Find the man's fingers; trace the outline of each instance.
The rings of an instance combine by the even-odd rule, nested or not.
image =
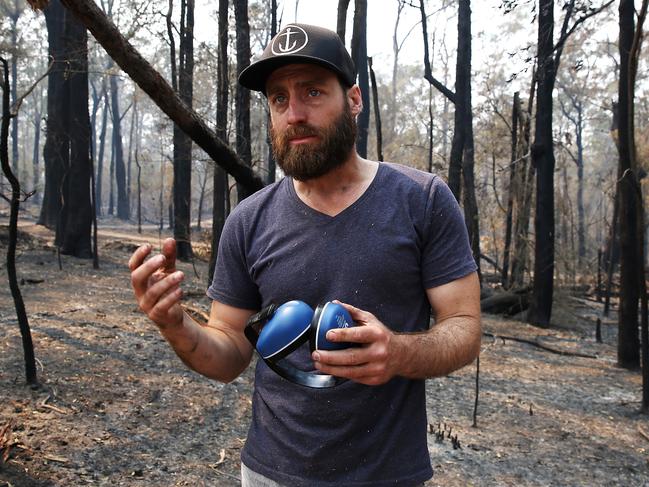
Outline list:
[[[337,328],[329,330],[326,336],[327,340],[334,342],[370,343],[375,340],[375,335],[373,332],[372,328],[365,326],[354,326],[356,327],[342,328]]]
[[[128,265],[130,271],[134,270],[140,266],[146,257],[151,252],[152,248],[150,244],[144,244],[136,249],[136,250],[132,255],[129,260]]]
[[[152,257],[137,267],[131,273],[131,282],[137,298],[146,292],[149,285],[151,276],[164,265],[165,259],[164,255],[159,254],[153,257]]]
[[[150,319],[159,324],[159,326],[164,326],[174,319],[170,314],[172,307],[180,303],[183,295],[182,289],[177,285],[170,289],[158,300],[150,311],[148,315]]]
[[[172,238],[166,238],[162,245],[161,253],[165,256],[166,260],[165,265],[165,270],[170,273],[176,271],[175,262],[176,264],[177,250],[176,241]]]
[[[366,349],[358,347],[353,347],[342,351],[331,352],[319,350],[315,352],[313,358],[317,357],[316,362],[324,367],[331,366],[356,366],[363,365],[369,362],[370,356]]]
[[[355,307],[349,304],[341,302],[337,300],[332,301],[343,306],[350,314],[353,320],[359,324],[364,324],[368,322],[374,315],[368,312],[361,309]]]
[[[140,302],[140,308],[144,311],[148,313],[156,307],[160,301],[164,300],[169,292],[179,286],[180,282],[184,279],[184,274],[179,271],[167,276],[151,285],[143,296]]]

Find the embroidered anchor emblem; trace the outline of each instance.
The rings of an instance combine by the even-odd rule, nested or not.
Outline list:
[[[308,37],[305,31],[299,27],[295,26],[288,26],[284,31],[278,35],[272,45],[272,52],[276,55],[283,55],[296,52],[304,48],[308,42]]]
[[[294,49],[297,43],[295,39],[291,45],[289,45],[291,35],[294,34],[294,33],[289,26],[284,33],[280,35],[280,37],[284,36],[286,39],[286,41],[284,45],[279,44],[281,45],[278,46],[280,51],[284,52],[288,52]]]

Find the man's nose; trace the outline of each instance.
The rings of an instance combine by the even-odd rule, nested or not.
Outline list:
[[[304,123],[307,118],[307,109],[303,102],[297,97],[292,97],[289,101],[288,110],[288,117],[287,122],[290,124],[295,124]]]

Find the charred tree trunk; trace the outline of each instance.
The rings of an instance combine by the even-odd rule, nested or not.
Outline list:
[[[115,179],[115,159],[114,136],[111,140],[111,154],[109,170],[109,195],[108,214],[112,216],[115,214],[115,207],[114,203],[115,199],[114,197]]]
[[[220,140],[227,140],[228,88],[228,0],[219,0],[218,27],[218,56],[217,91],[216,133]],[[208,276],[208,285],[211,284],[217,255],[219,242],[226,216],[226,199],[228,195],[228,174],[219,167],[215,166],[213,176],[213,195],[211,252]]]
[[[532,147],[532,161],[536,169],[536,175],[535,254],[533,291],[528,318],[528,322],[547,327],[550,323],[552,309],[555,245],[554,194],[554,173],[555,161],[552,134],[553,91],[563,48],[567,40],[579,24],[604,10],[613,0],[596,8],[577,6],[575,0],[571,0],[563,5],[564,16],[559,40],[554,45],[554,0],[539,0],[538,12],[537,83],[537,105],[534,143]],[[572,18],[577,10],[582,15],[573,21]]]
[[[471,87],[471,17],[470,0],[460,0],[458,11],[458,43],[456,89],[456,113],[461,113],[458,121],[464,134],[461,163],[463,190],[463,201],[465,221],[474,258],[478,267],[478,271],[480,275],[480,242],[479,221],[474,178],[474,144]],[[454,130],[459,131],[457,123]]]
[[[206,166],[199,179],[199,184],[200,188],[199,197],[197,208],[197,222],[196,227],[200,232],[202,225],[202,216],[204,203],[208,177],[209,177]]]
[[[579,269],[583,269],[584,261],[586,254],[586,246],[585,241],[586,237],[584,199],[583,195],[584,189],[584,165],[583,126],[583,108],[580,101],[578,104],[578,126],[576,139],[577,147],[577,181],[578,185],[577,192],[577,203],[578,225],[577,235],[578,237],[578,265]]]
[[[429,122],[427,127],[428,149],[427,160],[428,158],[428,172],[433,173],[434,167],[434,121],[435,107],[433,101],[433,88],[432,86],[429,87],[428,108]]]
[[[267,170],[268,168],[267,181],[268,185],[276,181],[276,161],[272,149],[270,134],[270,128],[271,124],[270,115],[268,112],[266,119],[266,132],[267,154]],[[277,33],[277,0],[271,0],[271,24],[270,39],[274,38]]]
[[[463,182],[466,182],[467,176],[463,174],[465,167],[470,167],[470,173],[469,178],[472,179],[473,167],[473,140],[471,106],[471,81],[470,77],[471,61],[471,35],[470,0],[460,0],[458,4],[458,47],[456,65],[456,83],[454,129],[450,157],[448,177],[448,185],[458,201],[462,201]],[[469,221],[476,215],[466,215],[467,211],[473,210],[465,207],[465,218],[476,260],[479,264],[479,254],[475,255],[473,228]],[[472,161],[466,162],[467,155]],[[476,198],[474,193],[469,199]]]
[[[346,30],[347,13],[350,1],[351,0],[338,0],[337,15],[337,27],[336,31],[343,42],[345,42]]]
[[[48,113],[47,136],[44,152],[46,171],[46,188],[39,223],[56,229],[56,242],[62,253],[87,258],[92,256],[90,239],[92,217],[90,195],[91,167],[90,160],[90,123],[88,110],[87,35],[85,28],[72,17],[56,0],[45,11],[48,30],[49,51],[55,64],[48,78]]]
[[[368,57],[368,66],[372,85],[373,105],[375,117],[377,157],[378,161],[383,161],[382,140],[382,128],[380,110],[380,105],[378,97],[378,89],[375,74],[372,65],[372,58]]]
[[[142,232],[142,215],[141,192],[141,165],[139,161],[139,151],[136,146],[135,155],[134,154],[137,171],[137,215],[138,233],[141,234]]]
[[[357,122],[358,128],[358,136],[356,146],[359,155],[364,158],[367,157],[367,150],[370,113],[370,97],[367,55],[367,0],[355,0],[354,25],[352,37],[352,58],[356,66],[358,74],[358,84],[361,91],[363,110],[358,116]]]
[[[633,170],[636,201],[637,208],[636,215],[639,236],[637,240],[637,258],[640,264],[638,275],[638,284],[640,296],[641,336],[642,392],[642,401],[641,412],[649,413],[649,298],[647,294],[646,275],[645,236],[646,238],[644,202],[641,179],[647,176],[638,168],[635,139],[635,132],[631,129],[628,140],[631,157],[631,165]],[[649,8],[649,0],[643,0],[638,16],[638,24],[635,30],[629,56],[629,115],[630,125],[633,130],[635,108],[634,101],[635,85],[643,36],[643,27]]]
[[[538,27],[537,82],[537,105],[534,143],[532,147],[532,162],[536,169],[536,180],[537,184],[536,195],[535,232],[536,239],[535,248],[534,279],[533,292],[527,319],[530,323],[549,327],[552,311],[554,266],[554,175],[555,161],[553,149],[552,124],[553,101],[552,96],[556,72],[553,37],[554,27],[554,0],[541,0],[539,4]]]
[[[512,117],[511,134],[512,138],[511,145],[511,152],[509,172],[509,182],[507,206],[506,211],[505,240],[501,278],[501,284],[506,290],[509,286],[509,267],[511,244],[513,216],[513,210],[516,173],[517,156],[518,136],[518,114],[520,101],[519,92],[515,92],[512,107]]]
[[[54,63],[48,76],[46,138],[43,150],[43,155],[45,175],[43,199],[38,223],[55,230],[62,204],[61,195],[61,188],[64,172],[67,165],[67,156],[69,152],[68,128],[66,125],[65,110],[68,103],[68,91],[65,84],[66,80],[64,31],[66,12],[59,0],[52,0],[50,4],[44,11],[48,35],[48,56]]]
[[[518,147],[515,181],[516,189],[514,207],[516,211],[514,221],[513,237],[514,241],[512,246],[514,250],[511,260],[511,272],[509,281],[510,287],[519,288],[523,287],[528,258],[528,241],[529,225],[533,196],[535,169],[529,156],[530,148],[532,109],[534,102],[534,95],[536,83],[533,73],[527,110],[523,111],[519,103],[516,108],[520,126],[520,135]]]
[[[115,173],[115,180],[117,192],[116,198],[117,208],[117,218],[128,221],[130,214],[129,204],[126,187],[126,170],[124,160],[124,156],[123,143],[121,129],[121,114],[119,106],[119,95],[118,78],[113,74],[110,78],[110,87],[111,109],[113,133],[112,131],[114,165]]]
[[[237,83],[235,94],[236,138],[236,148],[239,158],[250,168],[252,164],[251,145],[250,112],[250,91]],[[236,31],[237,63],[237,77],[250,63],[251,52],[250,49],[250,28],[248,18],[248,0],[234,0]],[[249,194],[244,187],[237,185],[238,200],[239,202],[246,198]]]
[[[68,48],[70,73],[66,81],[69,104],[66,111],[69,145],[69,158],[62,187],[63,204],[61,210],[60,223],[57,227],[56,241],[62,254],[85,258],[92,258],[91,235],[92,220],[91,193],[90,188],[92,176],[90,122],[88,108],[88,69],[87,32],[85,27],[68,14],[66,22],[65,33]]]
[[[98,92],[96,88],[95,83],[91,81],[90,86],[92,90],[91,94],[92,102],[92,108],[90,117],[91,131],[91,139],[92,157],[93,167],[96,167],[97,141],[97,117],[103,97],[102,93]],[[93,168],[93,184],[96,184],[96,175]],[[96,191],[93,186],[93,202],[96,200]],[[93,203],[96,206],[96,203]]]
[[[464,204],[465,221],[474,257],[480,273],[479,228],[474,178],[474,148],[472,122],[471,87],[471,19],[470,0],[460,0],[458,10],[458,49],[456,65],[456,90],[455,94],[433,76],[429,56],[427,24],[424,1],[420,0],[420,8],[424,41],[424,64],[425,72],[424,77],[449,100],[455,104],[455,119],[453,139],[449,167],[449,175],[448,184],[456,199]],[[464,193],[469,190],[469,194],[462,195],[462,188],[464,184]]]
[[[129,206],[129,211],[132,207],[131,195],[132,191],[132,166],[133,144],[137,120],[137,99],[134,92],[132,104],[132,108],[131,119],[129,127],[129,141],[128,154],[126,168],[126,189],[127,199]]]
[[[102,80],[102,92],[103,106],[102,117],[99,140],[99,148],[97,156],[97,163],[95,189],[95,193],[96,197],[95,202],[95,209],[97,216],[102,216],[102,187],[103,183],[104,161],[105,145],[109,106],[109,102],[105,84],[105,80]]]
[[[42,88],[39,87],[39,92],[38,103],[34,113],[33,123],[34,129],[34,138],[32,158],[33,175],[32,182],[34,192],[33,202],[37,204],[41,202],[41,192],[39,188],[40,182],[40,150],[41,128],[43,104],[43,95]]]
[[[173,221],[174,237],[177,243],[177,258],[184,261],[190,260],[193,256],[191,244],[191,173],[192,141],[177,124],[174,124],[174,132],[173,167],[174,171],[173,190]],[[194,0],[181,0],[181,10],[179,36],[178,64],[176,68],[178,92],[182,101],[191,109],[193,102],[193,77],[194,57],[193,53],[194,7]],[[176,63],[175,56],[172,60],[172,65]]]
[[[618,148],[619,156],[618,177],[620,253],[620,302],[618,316],[618,365],[632,370],[640,365],[640,346],[638,329],[639,283],[638,273],[643,262],[639,262],[636,241],[637,235],[642,229],[638,228],[637,205],[635,190],[636,179],[631,140],[634,136],[633,114],[631,110],[633,98],[629,76],[630,54],[634,36],[634,0],[621,0],[619,6],[619,37],[620,73],[618,89]]]
[[[0,58],[3,69],[3,84],[2,117],[0,129],[0,163],[4,175],[9,182],[11,187],[9,230],[9,238],[6,257],[6,263],[9,285],[14,303],[22,340],[27,384],[37,384],[37,378],[36,363],[32,338],[23,298],[18,283],[15,261],[17,238],[17,229],[21,190],[19,182],[10,168],[8,149],[9,125],[12,117],[10,113],[10,96],[9,67],[7,62],[4,58]]]

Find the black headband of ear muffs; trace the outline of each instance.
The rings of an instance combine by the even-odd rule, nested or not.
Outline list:
[[[322,311],[326,305],[319,305],[315,314],[311,309],[311,317],[305,329],[294,332],[280,344],[282,349],[271,355],[263,353],[258,348],[258,342],[263,329],[279,310],[281,314],[283,306],[295,304],[309,310],[309,306],[301,302],[292,301],[279,307],[275,304],[271,304],[249,318],[245,330],[246,337],[269,368],[283,378],[293,383],[312,388],[329,388],[345,383],[347,379],[315,372],[308,372],[298,369],[289,363],[285,358],[307,340],[311,342],[311,349],[314,349],[319,330],[321,335],[327,331],[322,328]],[[332,344],[331,349],[338,348],[344,348],[344,344]],[[354,325],[349,317],[349,327]],[[330,327],[340,327],[338,321],[335,326]]]

